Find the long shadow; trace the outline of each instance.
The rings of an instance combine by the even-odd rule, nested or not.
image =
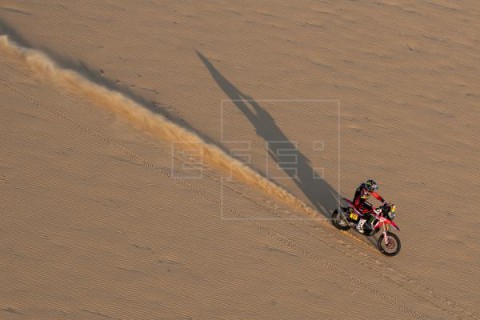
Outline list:
[[[108,78],[101,70],[96,70],[89,67],[82,61],[74,60],[68,57],[62,56],[46,47],[40,47],[39,49],[50,57],[58,65],[63,68],[75,71],[83,76],[90,81],[113,91],[120,92],[125,96],[146,108],[154,113],[159,114],[172,121],[193,132],[209,143],[215,143],[215,141],[197,130],[184,119],[174,115],[157,103],[150,101],[135,93],[128,87],[121,85],[119,81]],[[8,35],[8,37],[16,43],[26,48],[31,48],[33,47],[30,42],[25,39],[17,30],[4,21],[0,19],[0,35]]]
[[[269,155],[278,165],[295,183],[317,210],[329,218],[331,213],[338,205],[338,200],[340,196],[337,191],[328,184],[313,168],[307,157],[301,152],[300,152],[295,144],[291,142],[278,126],[270,114],[257,102],[251,97],[243,93],[221,74],[209,60],[203,55],[196,50],[197,55],[207,68],[213,78],[219,86],[240,111],[242,112],[255,128],[257,135],[267,142]],[[281,150],[289,150],[287,155]],[[291,162],[294,156],[296,156],[296,161]]]

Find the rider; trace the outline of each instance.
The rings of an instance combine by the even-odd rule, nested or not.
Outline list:
[[[353,201],[354,205],[360,212],[365,215],[361,218],[356,227],[359,232],[364,233],[364,225],[367,220],[370,216],[370,213],[372,209],[372,205],[369,203],[367,201],[370,195],[371,195],[383,203],[386,201],[377,193],[378,187],[375,181],[370,179],[360,185],[356,190]]]

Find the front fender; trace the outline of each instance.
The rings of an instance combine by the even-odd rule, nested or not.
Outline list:
[[[399,227],[395,222],[391,221],[390,220],[390,224],[394,227],[399,231],[400,231],[400,228]]]

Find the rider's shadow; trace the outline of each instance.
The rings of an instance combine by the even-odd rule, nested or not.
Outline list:
[[[243,93],[238,89],[219,72],[207,58],[197,51],[197,55],[205,65],[219,86],[232,101],[238,109],[242,112],[255,128],[257,135],[267,142],[269,155],[277,164],[295,183],[317,210],[322,213],[325,217],[330,218],[331,212],[337,207],[340,196],[337,191],[328,184],[313,168],[310,162],[303,153],[298,150],[296,145],[290,141],[278,126],[272,116],[257,102],[251,97]],[[296,156],[296,164],[291,164],[292,156]],[[289,150],[288,154],[282,154],[281,150]]]

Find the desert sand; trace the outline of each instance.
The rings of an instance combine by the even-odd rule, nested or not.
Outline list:
[[[479,190],[480,128],[480,4],[476,1],[241,1],[35,1],[2,0],[0,10],[0,319],[479,319],[480,217],[476,213]],[[390,259],[377,251],[372,241],[353,231],[339,232],[328,219],[342,196],[351,197],[359,182],[375,178],[385,199],[396,203],[403,251]]]

